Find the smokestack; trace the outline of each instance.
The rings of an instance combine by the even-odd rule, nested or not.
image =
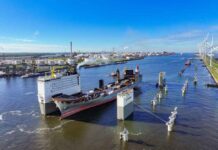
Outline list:
[[[119,82],[120,78],[120,73],[118,68],[116,72],[117,78],[117,82]]]
[[[102,89],[104,88],[104,80],[100,79],[102,80],[99,80],[99,88]]]
[[[70,54],[70,58],[72,58],[72,42],[70,42],[70,49],[71,53]]]

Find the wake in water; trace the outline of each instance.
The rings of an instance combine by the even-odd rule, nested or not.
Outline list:
[[[34,92],[28,92],[24,93],[24,95],[32,95],[36,93]]]
[[[5,135],[10,135],[14,133],[15,131],[16,130],[12,130],[7,132],[6,131]]]
[[[34,117],[38,118],[39,116],[36,112],[32,111],[30,112],[22,113],[22,111],[18,110],[13,110],[15,111],[10,111],[1,113],[0,116],[0,121],[4,121],[6,117],[6,116],[10,115],[12,116],[16,116],[31,115],[33,117]]]
[[[140,132],[136,133],[128,133],[131,135],[138,136],[142,134],[143,133]]]
[[[62,122],[58,125],[51,128],[38,128],[34,130],[25,130],[26,127],[27,129],[26,125],[17,125],[17,129],[21,132],[23,132],[29,134],[38,134],[47,132],[54,131],[61,129],[62,129],[62,127],[66,124],[70,122],[73,122],[71,121],[65,121],[67,122]]]

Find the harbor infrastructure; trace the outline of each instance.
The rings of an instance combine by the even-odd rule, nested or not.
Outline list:
[[[159,75],[158,82],[158,86],[161,90],[162,89],[165,87],[166,83],[165,76],[165,72],[160,72]]]
[[[134,109],[133,105],[134,97],[134,93],[133,89],[129,89],[125,90],[117,94],[117,119],[120,120],[124,120],[133,113]]]
[[[171,132],[173,128],[177,115],[177,107],[175,107],[173,111],[172,111],[170,116],[169,117],[169,121],[167,122],[166,123],[167,128],[168,132]]]
[[[121,133],[120,131],[120,140],[124,141],[125,142],[126,142],[130,139],[128,137],[129,133],[127,129],[125,127],[124,129]]]
[[[182,92],[183,97],[186,93],[188,86],[188,80],[186,80],[181,90]]]

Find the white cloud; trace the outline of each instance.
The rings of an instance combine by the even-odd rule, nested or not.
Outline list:
[[[34,40],[25,38],[17,38],[9,37],[1,36],[0,39],[1,41],[12,42],[20,42],[27,43],[34,42]]]
[[[162,50],[171,51],[175,51],[173,52],[180,51],[195,51],[197,48],[197,44],[202,41],[205,36],[207,32],[206,32],[203,30],[194,29],[192,30],[191,30],[183,32],[175,32],[171,34],[166,35],[157,37],[151,37],[145,36],[138,40],[133,41],[135,42],[131,42],[125,43],[122,47],[126,46],[130,48],[127,50],[139,50],[158,51],[164,51]]]
[[[34,40],[28,39],[15,39],[16,41],[21,42],[27,43],[34,42]]]
[[[174,41],[186,41],[191,39],[195,39],[201,37],[205,34],[202,30],[192,30],[190,31],[177,33],[167,36],[166,39]]]
[[[20,44],[22,43],[17,44],[13,43],[9,43],[5,44],[6,43],[0,43],[0,47],[3,47],[0,50],[0,51],[5,52],[66,52],[66,51],[68,48],[68,46],[60,45],[44,44],[38,44],[28,43],[24,43]]]

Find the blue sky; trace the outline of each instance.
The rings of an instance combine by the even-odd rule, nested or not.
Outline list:
[[[0,0],[0,51],[9,52],[57,52],[55,51],[66,52],[69,50],[69,41],[72,41],[74,50],[89,51],[97,51],[106,50],[108,51],[113,49],[121,51],[137,51],[141,50],[148,51],[159,51],[163,50],[181,52],[192,51],[196,50],[198,43],[202,41],[208,32],[214,36],[215,44],[218,37],[218,10],[217,12],[218,1],[212,0],[172,0],[174,1],[166,0],[106,0]]]

